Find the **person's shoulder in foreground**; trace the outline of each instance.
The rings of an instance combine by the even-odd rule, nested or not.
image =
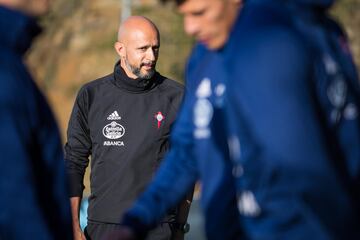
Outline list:
[[[340,239],[358,239],[360,233],[356,226],[359,221],[358,206],[359,198],[359,149],[354,143],[359,144],[359,119],[352,114],[347,115],[347,110],[359,111],[359,86],[350,55],[341,49],[341,36],[338,28],[325,12],[333,1],[314,0],[273,1],[249,0],[242,13],[241,19],[235,29],[234,38],[230,40],[226,65],[231,76],[229,83],[232,87],[228,92],[233,111],[231,116],[237,120],[235,128],[242,142],[242,149],[247,149],[247,153],[235,160],[244,167],[244,172],[237,180],[247,184],[242,186],[249,192],[238,191],[240,196],[251,196],[254,208],[247,208],[245,200],[239,204],[243,219],[250,219],[247,229],[249,236],[266,236],[268,240],[277,237],[286,239],[307,238],[327,239],[334,237]],[[231,58],[231,53],[236,50],[237,58]],[[286,230],[281,230],[279,226],[286,226]]]
[[[24,239],[28,238],[45,239],[71,239],[71,219],[65,179],[61,143],[55,120],[45,99],[36,86],[23,63],[22,56],[31,44],[32,39],[41,31],[32,17],[43,12],[42,7],[29,7],[37,1],[0,1],[0,74],[1,78],[0,103],[1,118],[0,125],[0,148],[2,165],[0,190],[5,193],[0,200],[2,216],[0,220],[0,239]]]

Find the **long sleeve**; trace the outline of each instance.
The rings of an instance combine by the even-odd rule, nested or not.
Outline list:
[[[66,167],[69,181],[70,189],[70,197],[77,196],[81,196],[84,188],[83,180],[86,168],[89,163],[89,157],[91,153],[92,148],[90,136],[90,131],[88,125],[88,94],[83,87],[79,92],[72,111],[68,127],[67,134],[67,142],[65,146],[65,153]]]

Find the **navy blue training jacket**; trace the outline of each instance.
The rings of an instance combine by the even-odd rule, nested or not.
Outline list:
[[[23,63],[22,56],[29,47],[34,36],[38,34],[40,30],[34,21],[28,17],[18,12],[0,7],[0,152],[1,156],[0,181],[0,239],[72,239],[71,219],[70,208],[67,190],[63,156],[60,138],[54,118],[45,100],[28,73]]]
[[[325,12],[333,2],[325,0],[299,0],[287,1],[247,0],[242,10],[227,45],[220,52],[210,52],[199,45],[194,49],[187,73],[187,91],[184,102],[172,135],[173,146],[155,180],[126,216],[123,223],[142,230],[158,219],[168,207],[173,206],[196,179],[201,179],[203,186],[201,203],[206,219],[207,239],[360,239],[359,211],[360,141],[359,103],[360,96],[358,77],[347,44],[346,38],[341,29]]]
[[[286,2],[253,0],[249,2],[242,12],[240,18],[225,52],[225,65],[230,76],[226,85],[230,86],[228,93],[228,99],[231,104],[228,113],[230,133],[240,147],[238,153],[233,155],[237,168],[241,168],[241,173],[237,175],[238,205],[240,211],[243,228],[250,239],[360,239],[360,122],[359,118],[360,96],[358,77],[346,42],[346,38],[338,24],[327,15],[326,11],[333,1],[311,1],[295,0]],[[231,55],[236,47],[238,53],[234,59]]]

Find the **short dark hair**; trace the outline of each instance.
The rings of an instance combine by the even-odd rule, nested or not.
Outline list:
[[[186,1],[187,0],[160,0],[160,2],[165,3],[170,2],[174,2],[178,5],[179,5]]]

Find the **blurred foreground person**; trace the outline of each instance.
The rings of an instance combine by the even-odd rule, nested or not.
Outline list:
[[[97,240],[118,227],[120,219],[124,211],[132,205],[134,201],[150,182],[164,155],[169,150],[169,139],[170,129],[175,119],[183,94],[183,86],[178,83],[159,74],[156,69],[160,45],[159,31],[152,21],[144,17],[138,16],[132,16],[121,24],[118,34],[118,40],[115,44],[115,49],[121,60],[115,64],[113,73],[84,85],[78,94],[69,123],[68,132],[68,140],[65,147],[66,153],[67,168],[70,180],[74,235],[75,239],[88,239]],[[178,234],[178,222],[177,214],[186,211],[185,223],[189,206],[174,211],[170,211],[157,228],[149,234],[148,239],[160,240],[169,239],[176,234],[182,239],[183,233]],[[84,233],[80,230],[79,221],[79,208],[84,187],[83,182],[85,170],[89,162],[89,156],[91,156],[91,176],[90,180],[91,194],[89,198],[88,217],[88,223]]]
[[[360,89],[358,75],[349,48],[345,34],[338,24],[327,13],[334,0],[294,0],[286,1],[248,0],[224,52],[224,62],[228,75],[228,110],[227,121],[229,129],[230,148],[234,166],[237,185],[238,205],[241,216],[242,228],[249,239],[360,239]]]
[[[234,239],[241,235],[236,199],[235,184],[231,174],[232,166],[229,156],[227,145],[226,125],[223,118],[225,103],[225,87],[224,82],[226,75],[222,61],[222,51],[241,6],[241,0],[187,0],[179,4],[179,11],[184,15],[185,29],[187,33],[196,37],[199,42],[195,47],[189,61],[186,76],[186,93],[183,103],[172,132],[171,143],[172,147],[158,173],[155,180],[145,193],[123,219],[123,224],[131,227],[114,232],[112,239],[119,237],[141,239],[161,218],[168,208],[175,205],[199,178],[202,184],[201,206],[206,219],[206,234],[209,239]]]
[[[178,0],[178,9],[184,16],[184,26],[187,33],[196,37],[200,43],[194,49],[187,71],[187,93],[173,133],[173,148],[149,188],[127,213],[123,223],[126,227],[113,234],[120,239],[137,238],[171,206],[176,203],[191,181],[199,177],[203,182],[202,205],[206,220],[207,239],[360,239],[360,124],[359,120],[360,92],[357,73],[343,32],[337,23],[328,16],[327,11],[334,1],[328,0],[246,0],[232,30],[203,19],[207,16],[217,17],[218,24],[222,16],[233,21],[233,9],[220,8],[230,2],[225,0]],[[217,3],[222,15],[215,15],[210,6]],[[223,31],[224,35],[207,32],[210,28]],[[163,208],[155,208],[155,203]],[[237,214],[231,211],[236,207]],[[223,222],[230,223],[226,228]],[[232,199],[236,197],[236,204]]]
[[[26,50],[30,47],[32,39],[39,33],[40,29],[34,18],[47,12],[48,8],[48,1],[40,0],[0,0],[0,95],[0,151],[1,155],[0,186],[1,195],[0,202],[0,239],[71,239],[72,234],[70,209],[64,171],[64,162],[60,138],[55,120],[45,99],[36,86],[23,63],[22,57]]]

